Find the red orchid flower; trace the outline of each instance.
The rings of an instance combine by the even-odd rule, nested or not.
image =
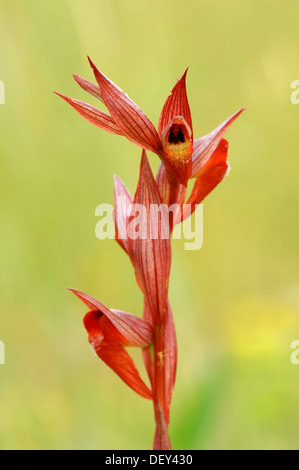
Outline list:
[[[84,303],[89,307],[89,311],[84,318],[84,324],[88,334],[90,344],[97,355],[110,367],[118,374],[123,381],[144,398],[152,399],[152,393],[141,378],[135,366],[133,361],[125,349],[125,346],[135,346],[143,348],[150,345],[153,340],[153,328],[149,323],[135,316],[125,312],[109,309],[92,297],[82,292],[75,289],[69,289]]]
[[[210,135],[200,139],[193,140],[193,132],[191,114],[186,91],[186,78],[187,70],[173,88],[164,105],[160,117],[157,131],[152,123],[142,111],[124,92],[102,73],[89,58],[90,64],[93,70],[98,86],[76,75],[73,77],[83,89],[100,100],[107,108],[110,115],[84,102],[59,94],[64,99],[82,116],[91,123],[111,133],[125,136],[131,141],[146,150],[150,150],[158,155],[170,174],[171,178],[186,186],[189,179],[196,176],[204,161],[209,158],[220,142],[225,132],[244,109],[240,110],[215,129]]]
[[[156,425],[154,449],[172,449],[168,432],[171,399],[175,381],[177,360],[177,345],[173,319],[168,297],[168,290],[171,260],[170,236],[173,227],[191,214],[199,203],[222,181],[229,169],[227,161],[228,142],[223,138],[226,131],[243,110],[238,111],[209,134],[197,140],[193,140],[192,120],[186,92],[186,72],[174,87],[166,101],[161,114],[157,131],[147,117],[128,96],[99,71],[90,60],[98,85],[94,85],[81,77],[73,76],[80,86],[105,104],[110,114],[105,113],[84,102],[60,95],[89,122],[112,133],[125,136],[134,143],[143,148],[138,185],[134,198],[118,177],[114,178],[114,198],[115,238],[128,255],[135,271],[137,283],[143,294],[144,300],[143,319],[121,311],[109,309],[93,298],[82,292],[71,289],[90,309],[83,319],[90,343],[98,356],[120,376],[122,380],[140,395],[153,400]],[[152,389],[145,384],[126,350],[128,346],[141,347],[145,365]],[[162,161],[155,179],[152,173],[145,150],[154,151]],[[151,207],[159,207],[160,223],[153,224]],[[187,183],[190,178],[196,179],[185,206]],[[140,212],[140,207],[144,208],[135,225],[136,209]],[[169,213],[174,202],[177,208],[170,219]],[[136,233],[137,226],[142,229],[142,236]]]

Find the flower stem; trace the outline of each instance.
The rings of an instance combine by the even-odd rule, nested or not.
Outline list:
[[[170,388],[167,382],[169,379],[169,375],[166,370],[167,356],[169,352],[166,347],[165,340],[165,324],[164,323],[155,326],[154,335],[154,374],[153,393],[156,424],[156,430],[154,442],[154,450],[171,450],[171,445],[168,433],[169,417],[169,411],[170,397],[168,396]]]

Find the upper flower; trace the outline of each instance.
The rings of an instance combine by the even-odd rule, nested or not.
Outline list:
[[[186,78],[187,70],[173,88],[165,103],[161,113],[157,131],[149,119],[142,111],[124,92],[102,73],[98,69],[89,58],[90,65],[93,69],[98,86],[76,75],[73,76],[81,87],[104,103],[110,114],[104,112],[84,102],[59,94],[64,99],[81,115],[87,120],[97,126],[114,134],[123,135],[131,141],[146,150],[152,151],[160,157],[171,178],[186,187],[189,178],[196,177],[209,157],[218,146],[226,130],[243,110],[238,111],[208,136],[193,141],[193,132],[191,114],[186,91]]]

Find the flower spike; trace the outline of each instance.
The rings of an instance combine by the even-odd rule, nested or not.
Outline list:
[[[186,89],[187,70],[173,88],[161,112],[157,131],[152,123],[136,104],[117,86],[97,69],[89,58],[98,85],[96,85],[75,74],[74,78],[81,88],[101,101],[108,109],[109,115],[84,102],[60,95],[67,102],[88,121],[109,132],[123,136],[143,149],[137,190],[133,199],[123,182],[116,175],[114,179],[114,219],[116,240],[128,255],[135,271],[136,281],[142,292],[144,304],[143,319],[119,310],[110,309],[89,295],[74,289],[70,289],[89,309],[83,320],[89,341],[95,352],[124,382],[140,395],[153,401],[156,426],[154,441],[154,450],[171,450],[171,444],[168,431],[170,419],[170,405],[176,376],[177,356],[177,347],[174,323],[168,296],[168,290],[171,260],[170,238],[174,225],[185,220],[228,173],[229,166],[227,160],[228,144],[223,135],[245,108],[234,114],[209,134],[199,139],[193,140],[193,127]],[[131,346],[141,348],[145,367],[151,384],[151,389],[145,384],[126,349]],[[147,158],[146,149],[156,153],[162,161],[155,180]],[[186,205],[187,185],[191,177],[196,179]]]

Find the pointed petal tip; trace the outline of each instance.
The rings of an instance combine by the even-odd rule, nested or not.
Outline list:
[[[87,55],[88,60],[91,67],[95,70],[97,70],[97,68],[89,56]]]
[[[73,99],[65,95],[54,91],[53,93],[65,100],[66,102],[70,103],[72,100]]]
[[[67,290],[75,294],[76,296],[77,294],[77,293],[81,292],[77,290],[77,289],[69,287],[67,287]]]
[[[74,74],[72,75],[75,81],[80,85],[81,81],[82,81],[82,77],[78,76],[80,75]]]
[[[185,71],[182,77],[182,80],[184,78],[185,80],[189,69],[189,66],[188,66]]]
[[[178,79],[178,82],[184,82],[186,81],[186,77],[189,69],[189,65],[184,72],[180,79]]]
[[[113,178],[114,187],[119,185],[124,187],[125,189],[126,187],[124,183],[120,177],[114,173]]]
[[[242,107],[240,110],[235,113],[237,116],[238,116],[243,113],[243,112],[247,110],[247,107]]]
[[[121,181],[117,174],[114,174],[113,176],[113,180],[114,182],[118,182]]]

